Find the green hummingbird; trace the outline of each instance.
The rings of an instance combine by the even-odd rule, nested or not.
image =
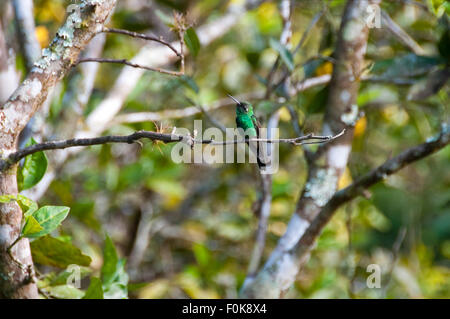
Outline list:
[[[261,126],[259,122],[254,114],[252,105],[247,102],[242,102],[238,100],[229,94],[228,95],[236,104],[236,124],[238,128],[242,128],[246,134],[250,138],[260,138],[260,130]],[[256,150],[253,150],[248,142],[246,143],[252,151],[257,154],[257,162],[260,169],[266,166],[266,161],[262,160],[263,158],[259,153],[259,144],[258,142]]]

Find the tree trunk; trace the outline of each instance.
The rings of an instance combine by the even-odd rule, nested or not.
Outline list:
[[[34,280],[34,271],[30,247],[28,239],[23,239],[16,243],[10,253],[8,249],[20,235],[22,218],[22,212],[19,206],[15,201],[5,204],[0,204],[0,298],[17,298],[21,299],[28,298],[38,298],[37,286]],[[18,194],[16,173],[17,169],[15,166],[5,172],[0,174],[0,195]]]

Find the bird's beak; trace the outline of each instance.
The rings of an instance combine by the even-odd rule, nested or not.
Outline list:
[[[226,94],[237,104],[239,104],[242,103],[235,98],[229,94]]]

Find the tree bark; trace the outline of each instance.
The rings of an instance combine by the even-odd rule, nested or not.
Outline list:
[[[114,8],[116,1],[112,0],[93,1],[85,0],[70,12],[64,25],[59,30],[56,36],[48,48],[44,50],[42,56],[35,64],[26,78],[9,99],[0,109],[0,155],[3,159],[17,150],[18,136],[30,119],[46,99],[50,90],[63,78],[78,59],[80,53],[97,33],[101,31],[104,25]],[[13,202],[0,205],[0,298],[38,298],[37,286],[34,280],[34,270],[29,243],[27,239],[20,240],[9,253],[8,250],[18,237],[21,231],[22,215],[21,209],[17,203]],[[14,195],[18,193],[16,173],[18,167],[14,166],[0,174],[0,195]]]

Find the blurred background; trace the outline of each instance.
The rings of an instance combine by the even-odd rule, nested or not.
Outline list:
[[[245,278],[258,222],[252,207],[260,194],[259,174],[253,164],[174,164],[170,157],[172,145],[144,141],[142,145],[106,145],[88,148],[71,157],[56,172],[56,177],[39,201],[40,205],[63,205],[72,208],[58,235],[68,239],[93,259],[83,273],[82,289],[89,285],[89,277],[98,274],[103,262],[102,249],[106,232],[115,245],[119,256],[126,258],[126,271],[129,277],[128,294],[130,298],[235,298]],[[340,208],[320,237],[310,259],[285,297],[290,298],[450,298],[450,147],[410,166],[368,190],[365,195]],[[272,111],[280,109],[280,137],[297,137],[294,121],[306,132],[320,133],[327,93],[327,84],[312,87],[286,99],[281,89],[269,99],[264,98],[265,81],[279,53],[271,42],[279,39],[284,25],[278,1],[262,1],[239,16],[230,28],[220,36],[186,56],[186,77],[176,77],[146,71],[126,100],[121,113],[156,112],[202,106],[209,110],[207,115],[200,110],[191,116],[133,123],[112,122],[106,134],[129,134],[137,130],[149,130],[170,133],[175,126],[192,129],[195,118],[203,120],[203,129],[215,125],[210,117],[227,127],[235,127],[235,109],[226,98],[227,93],[247,98],[255,107],[255,111],[264,127]],[[381,8],[421,46],[422,52],[413,53],[385,28],[371,28],[366,58],[367,73],[382,80],[362,82],[357,102],[364,114],[356,124],[353,149],[346,172],[339,182],[340,188],[403,150],[422,142],[439,131],[440,123],[449,119],[449,90],[448,83],[432,94],[418,94],[425,91],[429,75],[447,63],[450,50],[445,34],[449,34],[449,4],[443,0],[405,1],[383,1]],[[306,33],[303,45],[292,57],[295,69],[291,78],[295,81],[330,74],[333,69],[332,58],[345,1],[306,0],[292,2],[292,37],[286,46],[292,50]],[[120,0],[109,26],[163,37],[176,42],[178,38],[171,28],[174,23],[173,12],[186,13],[186,20],[201,38],[201,27],[233,13],[232,6],[239,6],[242,1],[203,0],[199,1],[169,1]],[[302,149],[291,145],[280,145],[280,170],[273,176],[272,201],[264,259],[268,256],[285,230],[304,184],[307,171]],[[35,0],[34,5],[37,37],[42,47],[47,46],[64,20],[66,8],[71,2],[60,0]],[[122,69],[120,65],[100,64],[91,98],[83,110],[83,118],[87,117],[107,95]],[[131,59],[147,44],[144,40],[108,34],[101,57]],[[65,111],[73,78],[78,75],[75,68],[56,93],[49,107],[48,125],[57,126]],[[366,286],[367,264],[380,264],[382,271],[382,289],[370,289]],[[73,291],[48,287],[50,293],[62,297],[77,296]],[[62,270],[39,264],[40,272],[57,274]],[[24,61],[18,54],[17,67],[25,73]],[[179,61],[174,61],[173,70],[180,68]]]

